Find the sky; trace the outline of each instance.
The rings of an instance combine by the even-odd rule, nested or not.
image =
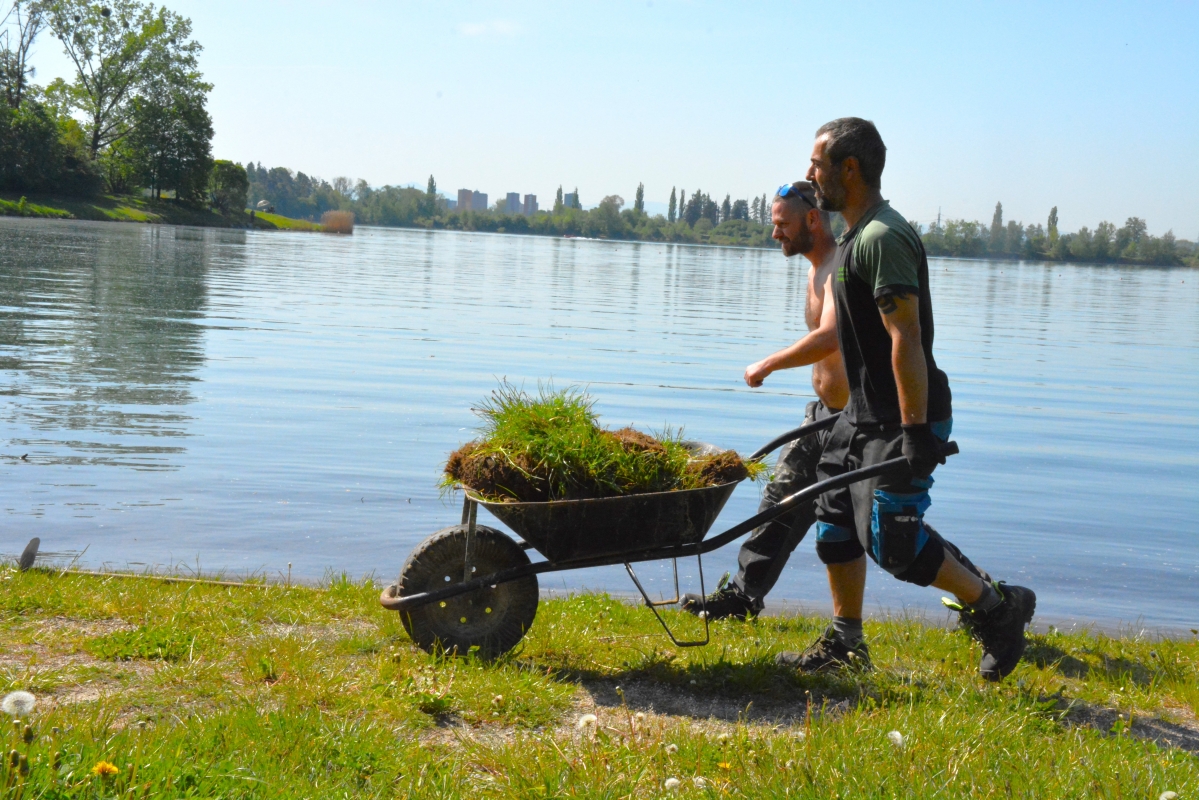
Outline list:
[[[613,193],[631,203],[639,182],[651,203],[665,203],[673,187],[747,199],[804,176],[815,129],[832,118],[853,115],[874,120],[889,148],[883,194],[910,219],[967,218],[990,222],[997,200],[1009,219],[1042,223],[1057,205],[1063,231],[1136,216],[1147,219],[1151,233],[1196,240],[1199,229],[1199,1],[1161,0],[1151,3],[935,3],[691,2],[680,0],[577,2],[430,2],[166,0],[168,7],[192,20],[205,76],[213,84],[214,156],[288,167],[328,179],[341,175],[376,185],[424,184],[431,173],[450,198],[462,187],[487,192],[493,200],[507,192],[534,193],[547,208],[557,188],[578,189],[586,207]],[[70,72],[57,42],[44,35],[35,53],[39,84]]]

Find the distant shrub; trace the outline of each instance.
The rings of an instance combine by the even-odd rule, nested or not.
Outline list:
[[[352,234],[354,226],[354,213],[347,211],[326,211],[322,216],[321,222],[322,228],[326,232],[342,234]]]

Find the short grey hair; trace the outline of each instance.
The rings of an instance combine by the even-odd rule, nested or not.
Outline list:
[[[850,157],[856,157],[863,180],[868,187],[881,188],[881,175],[884,169],[886,160],[886,147],[874,123],[865,119],[854,117],[846,117],[831,121],[821,126],[816,133],[816,139],[828,135],[827,155],[834,165],[840,164]]]

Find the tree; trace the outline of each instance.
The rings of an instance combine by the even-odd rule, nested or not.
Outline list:
[[[437,192],[437,186],[433,175],[430,175],[427,183],[426,194],[430,199],[435,199]]]
[[[207,93],[211,88],[194,69],[187,69],[185,63],[168,61],[165,66],[147,79],[131,103],[130,129],[127,141],[140,180],[159,198],[164,190],[175,190],[177,199],[200,200],[208,190],[209,174],[212,166],[211,143],[213,132],[211,119],[205,107]]]
[[[668,206],[668,222],[673,224],[676,220],[677,203],[675,187],[672,186],[672,190],[670,196]]]
[[[738,200],[733,203],[732,208],[732,219],[737,220],[749,220],[748,200]]]
[[[719,221],[722,222],[726,221],[732,218],[732,209],[730,195],[726,194],[726,197],[720,207],[720,217]]]
[[[678,211],[678,221],[685,221],[686,193],[684,189],[680,189]]]
[[[247,172],[241,165],[225,160],[216,160],[210,173],[209,190],[210,204],[225,215],[231,212],[241,213],[246,206],[249,183]]]
[[[96,158],[101,150],[130,133],[134,101],[140,89],[169,71],[194,72],[201,45],[189,40],[192,25],[189,20],[161,7],[143,4],[137,0],[109,0],[111,7],[81,0],[49,0],[45,6],[48,24],[76,69],[76,81],[68,87],[70,103],[85,116],[91,155]]]
[[[12,31],[7,27],[0,31],[0,89],[4,94],[4,100],[10,108],[18,108],[24,98],[29,83],[28,78],[34,74],[34,70],[29,64],[29,56],[34,42],[45,23],[45,17],[40,6],[27,0],[15,0],[7,14],[0,21],[0,26],[6,26],[12,19],[17,39],[14,45],[11,38]]]
[[[1005,251],[1005,230],[1003,220],[1003,211],[1001,202],[997,202],[992,221],[989,236],[989,249],[994,253],[1000,253]]]
[[[1051,248],[1056,244],[1059,237],[1058,226],[1058,210],[1055,205],[1050,212],[1047,223],[1047,236],[1049,244]]]
[[[573,195],[573,208],[581,210],[582,208],[578,190],[576,185]],[[621,202],[623,203],[623,199]]]
[[[635,212],[644,213],[644,188],[643,183],[639,183],[635,196],[634,209]]]

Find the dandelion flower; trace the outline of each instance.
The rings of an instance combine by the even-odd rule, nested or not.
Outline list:
[[[664,784],[664,788],[668,791],[677,791],[680,786],[680,781],[676,778],[672,777],[665,780]]]
[[[895,747],[904,747],[905,739],[902,733],[896,730],[888,732],[887,737]]]
[[[576,723],[576,728],[581,731],[590,728],[596,727],[598,723],[598,717],[594,714],[589,713],[581,716]]]
[[[107,778],[119,773],[118,767],[110,762],[104,761],[100,761],[95,764],[91,770],[91,774],[103,778]]]
[[[24,717],[31,713],[37,703],[34,695],[26,691],[14,691],[5,696],[0,703],[0,711],[14,717]]]
[[[675,744],[671,743],[665,747],[665,752],[668,754],[672,754],[677,753],[679,747]]]
[[[696,776],[693,778],[693,782],[696,788],[703,789],[707,787],[708,783],[706,779],[700,776]]]

